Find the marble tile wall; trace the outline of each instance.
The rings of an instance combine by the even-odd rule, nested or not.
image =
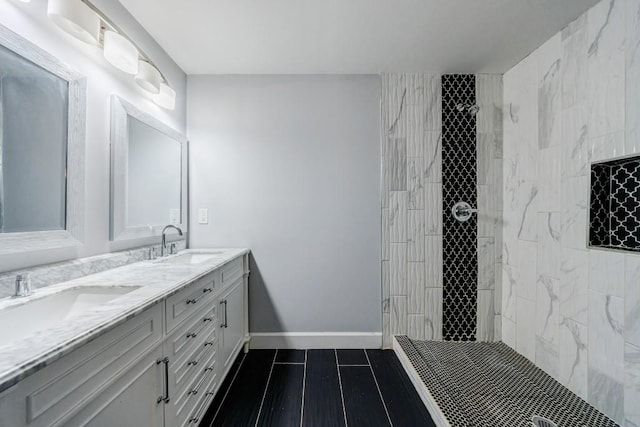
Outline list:
[[[502,155],[503,133],[503,83],[501,75],[489,74],[478,74],[476,78],[476,102],[480,108],[476,117],[477,137],[477,187],[478,215],[478,313],[476,338],[480,341],[496,341],[501,339],[501,305],[502,269],[501,258],[502,236]]]
[[[15,278],[17,274],[30,273],[32,287],[36,289],[112,269],[143,260],[149,259],[150,249],[154,248],[159,257],[160,251],[160,245],[150,245],[145,247],[110,253],[84,258],[12,271],[0,274],[0,298],[11,296],[15,290]],[[182,250],[186,248],[186,239],[175,240],[177,250]]]
[[[381,79],[382,88],[381,107],[381,158],[382,278],[383,346],[390,347],[392,334],[404,334],[416,339],[442,340],[442,310],[443,306],[442,279],[443,252],[442,233],[443,204],[442,195],[441,76],[421,74],[382,74]],[[479,265],[484,266],[478,276],[479,300],[478,338],[484,340],[500,339],[500,304],[493,301],[500,301],[501,275],[501,223],[500,214],[502,201],[501,168],[502,144],[502,76],[483,75],[477,77],[476,96],[481,109],[477,117],[478,135],[484,139],[478,146],[478,162],[483,174],[478,176],[479,218]]]
[[[588,248],[587,243],[590,163],[640,152],[640,0],[603,0],[541,46],[504,75],[503,213],[502,242],[502,340],[623,426],[640,426],[640,255]]]
[[[391,336],[402,334],[418,339],[442,339],[442,211],[441,144],[441,88],[440,77],[422,74],[383,74],[381,78],[382,86],[381,115],[381,154],[382,264],[383,306],[383,346],[391,347]]]

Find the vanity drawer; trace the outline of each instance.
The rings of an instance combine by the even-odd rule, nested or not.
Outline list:
[[[206,362],[211,352],[217,349],[218,343],[216,336],[216,329],[214,325],[208,326],[194,338],[187,338],[185,344],[185,334],[175,335],[167,341],[168,347],[166,351],[170,361],[171,371],[173,376],[171,382],[173,390],[179,391],[185,388],[188,383],[195,373],[199,371]]]
[[[184,289],[166,300],[166,315],[167,333],[173,332],[174,328],[202,307],[212,303],[215,291],[219,284],[219,273],[215,271],[189,285]]]
[[[166,354],[172,362],[190,357],[195,349],[212,335],[215,337],[217,317],[217,307],[213,305],[208,308],[195,313],[193,317],[179,326],[167,339],[165,343],[166,347]]]
[[[202,418],[215,393],[218,384],[217,371],[216,367],[217,359],[217,350],[214,348],[210,353],[206,362],[189,384],[182,392],[177,395],[176,410],[177,425],[182,426],[197,426]]]
[[[243,270],[243,257],[239,257],[226,264],[220,268],[220,280],[222,285],[226,285],[232,283],[240,277],[242,276]]]

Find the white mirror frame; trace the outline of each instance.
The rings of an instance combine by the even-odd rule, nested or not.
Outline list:
[[[0,233],[0,260],[5,256],[24,253],[62,248],[76,247],[80,245],[84,237],[84,179],[86,108],[86,78],[47,52],[0,24],[0,45],[14,52],[20,56],[34,63],[49,72],[68,82],[68,133],[67,137],[66,224],[66,230],[26,232],[6,233]]]
[[[128,148],[129,141],[128,118],[132,117],[148,125],[175,140],[181,144],[181,194],[180,198],[181,224],[176,224],[185,234],[187,230],[188,204],[187,200],[188,190],[188,141],[184,135],[128,102],[117,96],[112,94],[111,105],[111,187],[110,241],[127,241],[152,237],[161,235],[162,230],[166,224],[150,226],[127,226],[126,221],[127,202],[126,198],[127,190]]]

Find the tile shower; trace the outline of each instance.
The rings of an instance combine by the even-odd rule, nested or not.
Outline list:
[[[478,261],[476,335],[477,341],[502,341],[564,386],[621,425],[640,425],[640,281],[640,254],[588,247],[591,164],[640,154],[640,0],[603,0],[529,55],[502,77],[476,75],[476,103],[481,106],[476,125],[476,167],[478,215],[477,240]],[[384,345],[389,345],[394,334],[422,340],[443,340],[443,281],[443,232],[442,121],[442,82],[440,76],[387,74],[382,76],[382,237],[383,329]],[[489,318],[495,319],[489,331]]]
[[[500,287],[501,209],[502,79],[500,75],[465,75],[383,74],[382,79],[382,180],[381,185],[383,317],[383,338],[385,346],[390,346],[392,335],[406,335],[411,338],[432,340],[451,339],[491,341],[500,339]],[[464,251],[460,247],[460,223],[451,221],[451,207],[461,197],[478,209],[478,216],[464,225]],[[480,110],[475,118],[460,120],[467,114],[455,110],[455,105],[462,101],[480,105]],[[462,152],[456,150],[463,122],[466,137]],[[464,187],[462,194],[455,191]]]

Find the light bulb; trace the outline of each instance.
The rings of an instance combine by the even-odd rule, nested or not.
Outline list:
[[[86,43],[97,45],[99,41],[100,29],[100,17],[90,8],[80,0],[49,0],[47,10],[49,18],[60,28],[69,34]]]

